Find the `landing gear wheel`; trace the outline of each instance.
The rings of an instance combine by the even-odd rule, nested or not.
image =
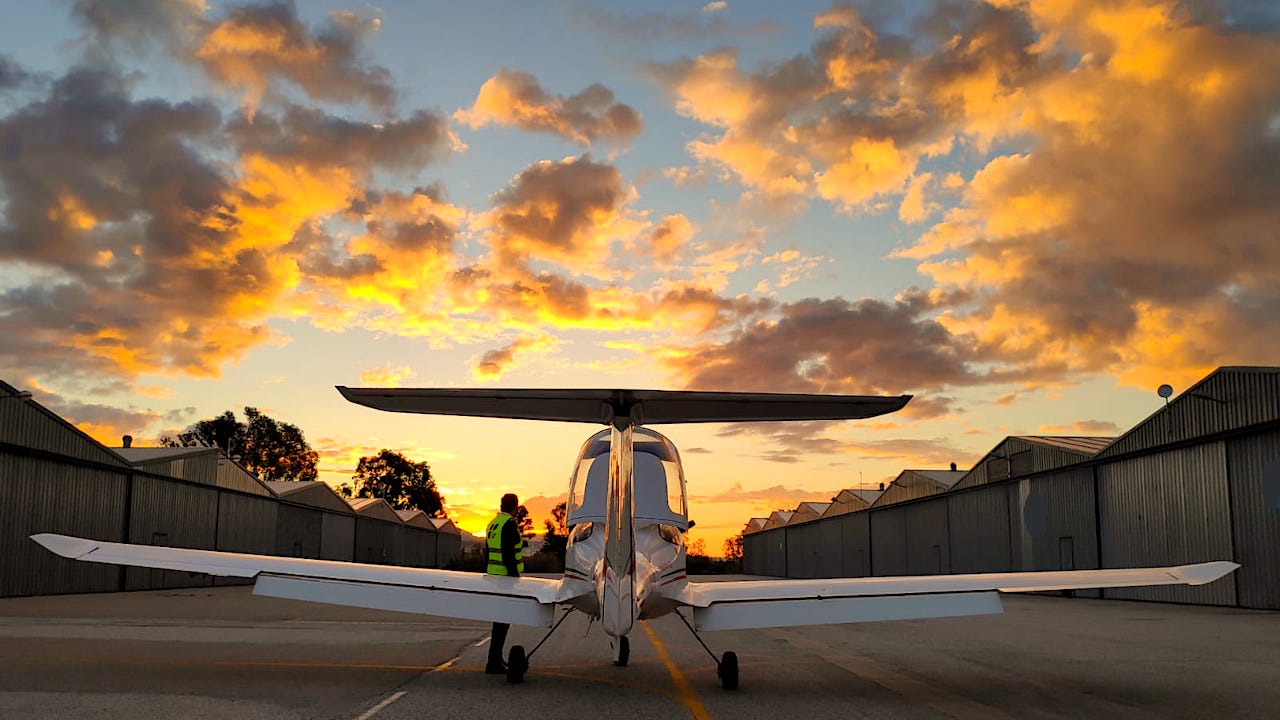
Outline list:
[[[626,667],[629,659],[629,641],[627,636],[623,636],[618,639],[619,644],[617,648],[614,665],[620,667]]]
[[[525,673],[528,669],[528,663],[523,645],[515,645],[510,648],[507,664],[507,683],[518,684],[522,682]]]
[[[738,660],[735,652],[729,650],[723,654],[723,657],[717,669],[717,673],[721,680],[722,687],[727,690],[737,690],[739,682]]]

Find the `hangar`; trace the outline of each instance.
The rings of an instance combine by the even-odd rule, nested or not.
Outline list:
[[[890,489],[868,506],[799,523],[777,522],[747,524],[743,544],[743,566],[748,572],[787,577],[847,577],[1159,566],[1227,559],[1243,566],[1224,581],[1203,586],[1132,588],[1081,593],[1095,597],[1280,609],[1280,367],[1227,367],[1215,370],[1124,434],[1115,438],[1024,436],[1007,437],[959,477],[934,477],[944,488],[913,477],[892,497]]]

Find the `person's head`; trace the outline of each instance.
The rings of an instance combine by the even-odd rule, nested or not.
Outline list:
[[[510,493],[503,495],[500,505],[501,511],[507,513],[514,513],[519,505],[517,495]]]

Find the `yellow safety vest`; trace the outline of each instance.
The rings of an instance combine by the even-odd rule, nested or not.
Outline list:
[[[502,557],[502,539],[503,529],[507,522],[512,521],[512,516],[507,513],[500,513],[489,523],[486,531],[488,554],[487,574],[508,575],[507,569]],[[514,549],[517,571],[523,575],[524,570],[522,550],[525,544],[522,537]]]

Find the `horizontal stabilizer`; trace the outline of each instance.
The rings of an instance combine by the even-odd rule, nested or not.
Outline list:
[[[33,535],[32,539],[60,556],[82,561],[201,573],[218,576],[256,578],[255,594],[370,608],[531,625],[548,625],[555,603],[571,599],[560,580],[529,577],[516,578],[466,572],[224,552],[107,542],[46,533]]]
[[[834,420],[869,418],[899,410],[910,400],[910,396],[864,396],[645,390],[571,389],[348,388],[338,385],[337,390],[349,401],[376,409],[396,412],[610,424],[621,418],[639,424],[764,421]]]

